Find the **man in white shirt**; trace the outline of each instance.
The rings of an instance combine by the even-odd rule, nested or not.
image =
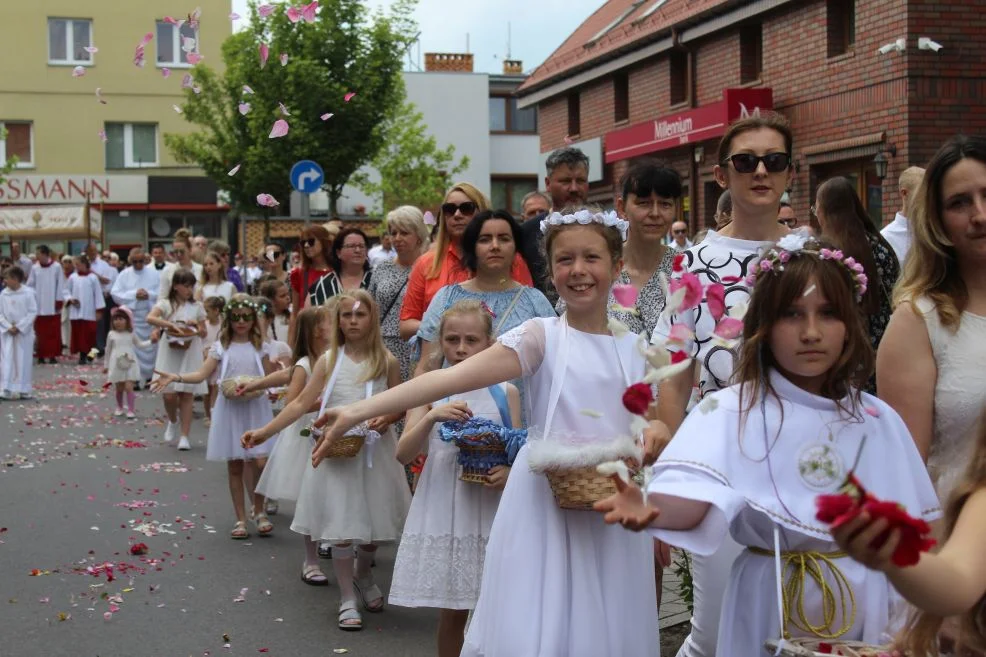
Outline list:
[[[158,272],[152,267],[146,267],[147,259],[141,247],[135,247],[130,250],[128,258],[130,265],[117,278],[111,290],[112,298],[117,305],[127,307],[132,311],[134,336],[142,340],[149,340],[153,328],[146,321],[147,316],[157,300],[160,284]],[[140,368],[141,381],[145,382],[151,379],[157,353],[157,344],[152,344],[149,348],[134,347]]]
[[[688,248],[694,245],[688,238],[688,225],[683,221],[676,221],[672,223],[671,230],[672,241],[670,245],[679,251],[683,251]]]
[[[899,191],[901,198],[901,210],[897,212],[894,220],[882,229],[881,233],[893,249],[902,268],[911,244],[912,239],[907,218],[910,214],[910,209],[913,205],[914,195],[921,183],[925,172],[923,168],[914,166],[904,170],[899,179]]]
[[[382,232],[380,243],[372,247],[368,253],[369,266],[374,267],[383,262],[391,262],[397,259],[397,255],[396,251],[393,247],[391,237],[389,232]]]
[[[22,253],[20,242],[15,241],[11,243],[11,259],[14,265],[19,266],[25,273],[30,272],[33,265],[33,263],[29,257]]]
[[[27,286],[33,290],[36,296],[38,311],[34,324],[34,331],[36,338],[35,347],[38,363],[55,363],[62,350],[61,329],[61,315],[64,275],[60,264],[52,261],[50,249],[46,244],[37,247],[37,262],[29,271]]]
[[[164,245],[156,244],[151,249],[151,254],[152,262],[146,264],[153,267],[154,270],[159,272],[164,269],[167,264],[166,251]]]
[[[96,275],[99,280],[104,299],[105,307],[97,333],[97,346],[101,355],[105,349],[105,344],[110,326],[110,319],[112,308],[115,307],[110,292],[119,272],[100,256],[99,250],[93,243],[89,243],[86,252],[90,260],[90,270]]]

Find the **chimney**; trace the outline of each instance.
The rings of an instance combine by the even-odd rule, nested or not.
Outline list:
[[[461,53],[425,53],[425,72],[458,72],[473,73],[473,55]]]
[[[505,59],[503,65],[503,75],[522,75],[523,71],[522,60],[517,60]]]

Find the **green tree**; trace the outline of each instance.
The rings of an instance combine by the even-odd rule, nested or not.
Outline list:
[[[235,213],[255,212],[257,194],[269,193],[286,205],[291,189],[288,177],[291,166],[300,159],[313,159],[322,165],[333,214],[344,185],[358,168],[370,162],[384,144],[380,127],[403,101],[402,61],[415,29],[410,16],[416,0],[396,0],[385,15],[381,10],[371,15],[361,0],[325,0],[314,23],[291,23],[285,13],[287,5],[279,5],[274,14],[265,19],[258,15],[256,2],[251,2],[251,27],[228,38],[221,47],[225,73],[218,74],[202,62],[191,71],[198,93],[189,87],[182,110],[186,120],[200,129],[194,133],[165,135],[165,143],[180,162],[196,164],[229,195]],[[272,126],[277,119],[285,119],[291,127],[286,137],[268,139]],[[269,45],[270,60],[261,69],[259,55],[260,44]],[[242,102],[252,106],[245,116],[238,109]],[[283,52],[289,58],[284,67],[278,59]],[[241,167],[233,177],[227,174],[236,164]],[[348,103],[343,99],[350,91],[356,94]],[[328,112],[334,115],[325,121],[320,117]],[[291,115],[282,115],[280,103]]]
[[[440,149],[435,138],[427,133],[422,113],[418,111],[413,103],[405,103],[381,128],[385,145],[371,162],[372,167],[379,173],[379,181],[373,180],[364,172],[356,173],[350,182],[360,188],[362,192],[383,202],[383,207],[393,207],[406,204],[421,207],[430,207],[440,200],[456,175],[468,167],[469,159],[466,155],[456,162],[454,145]]]
[[[0,185],[6,180],[6,176],[13,170],[19,159],[15,156],[13,156],[7,160],[5,157],[3,162],[0,166]],[[0,128],[0,141],[5,141],[7,136],[7,130],[4,128]],[[4,154],[0,154],[1,158]]]

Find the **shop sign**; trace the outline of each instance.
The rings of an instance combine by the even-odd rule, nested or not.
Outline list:
[[[0,184],[0,204],[55,204],[84,203],[88,195],[91,203],[136,204],[148,203],[148,176],[130,175],[105,175],[101,176],[73,175],[11,175]]]
[[[608,133],[605,137],[605,162],[609,163],[721,136],[732,121],[741,118],[758,115],[762,111],[772,109],[772,90],[768,88],[749,88],[745,89],[727,89],[723,91],[723,99],[716,103],[684,111]]]

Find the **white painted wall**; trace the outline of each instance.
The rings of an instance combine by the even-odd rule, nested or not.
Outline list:
[[[492,134],[490,138],[490,175],[538,175],[543,177],[544,171],[537,166],[541,160],[539,151],[540,147],[540,137],[536,134]]]

